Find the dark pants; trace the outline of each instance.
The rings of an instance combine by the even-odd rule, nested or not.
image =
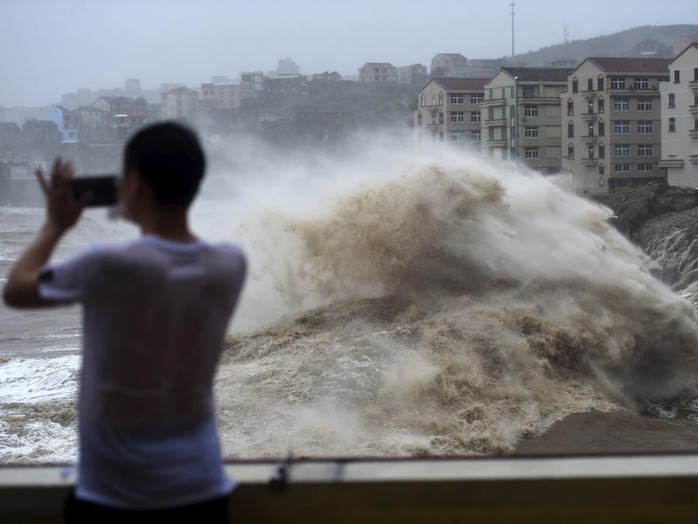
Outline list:
[[[69,524],[81,524],[85,523],[96,524],[124,523],[129,524],[145,524],[183,522],[188,522],[212,524],[229,524],[228,507],[228,497],[222,497],[198,503],[157,510],[128,510],[109,507],[78,499],[77,499],[72,491],[64,504],[64,523]]]

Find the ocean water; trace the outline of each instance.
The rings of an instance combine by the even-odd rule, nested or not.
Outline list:
[[[513,453],[518,444],[574,413],[639,413],[686,427],[696,427],[698,372],[698,322],[692,302],[651,275],[652,260],[609,225],[610,210],[566,191],[564,178],[546,177],[508,163],[490,163],[472,154],[444,147],[418,148],[391,137],[376,137],[332,155],[302,154],[292,157],[248,142],[208,145],[213,167],[191,216],[196,230],[205,238],[240,242],[249,255],[250,272],[216,380],[219,425],[226,458],[362,456],[453,456]],[[0,463],[72,462],[76,459],[75,396],[80,360],[79,309],[73,307],[34,312],[14,311],[0,305]],[[42,209],[0,208],[0,279],[42,221]],[[133,237],[134,227],[91,209],[61,246],[58,257],[96,239]]]

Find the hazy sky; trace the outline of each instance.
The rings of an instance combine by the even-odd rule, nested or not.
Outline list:
[[[126,78],[140,78],[143,89],[155,89],[163,83],[180,82],[195,88],[219,74],[236,80],[241,71],[274,71],[280,58],[292,57],[304,74],[335,70],[344,75],[354,75],[365,62],[389,62],[396,66],[419,63],[429,66],[432,57],[439,52],[458,52],[469,58],[496,58],[511,54],[511,0],[48,0],[0,0],[0,105],[7,107],[59,103],[61,94],[86,86],[93,89],[123,87]],[[563,42],[565,24],[571,40],[588,38],[643,25],[698,24],[698,2],[694,0],[639,0],[616,2],[609,0],[518,0],[515,9],[515,52],[524,52]]]

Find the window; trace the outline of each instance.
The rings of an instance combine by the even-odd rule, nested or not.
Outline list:
[[[439,115],[439,124],[443,124],[444,122],[444,116],[443,112],[440,112]]]
[[[614,129],[614,133],[617,134],[629,134],[630,130],[630,126],[629,121],[614,121],[613,123]]]
[[[605,123],[602,119],[598,124],[598,135],[601,137],[605,136]]]
[[[599,91],[603,91],[604,89],[604,78],[603,76],[599,76],[597,80],[597,88]]]
[[[536,126],[526,126],[524,130],[524,137],[527,138],[538,138],[539,134],[539,128]]]
[[[573,138],[574,136],[574,123],[571,121],[569,121],[568,124],[568,132],[567,134],[568,138]]]
[[[638,77],[640,78],[635,78],[634,84],[634,88],[638,90],[645,90],[649,89],[649,79],[645,77]]]
[[[477,112],[471,112],[470,117],[470,121],[476,123],[482,122],[481,121],[481,112],[479,111],[475,111]]]
[[[637,126],[637,130],[638,134],[651,134],[653,131],[653,125],[652,121],[638,121]]]
[[[483,95],[481,94],[475,94],[470,96],[470,100],[471,104],[480,104],[483,100]]]
[[[613,100],[613,111],[626,112],[630,110],[629,98],[617,98]]]
[[[614,145],[614,149],[613,154],[614,157],[619,158],[629,157],[630,155],[630,146],[628,145]]]
[[[538,159],[539,157],[539,151],[538,147],[525,147],[524,150],[524,158],[527,159]]]
[[[694,76],[693,81],[698,81],[698,68],[694,68]]]
[[[605,164],[599,164],[599,174],[601,175],[605,175]],[[600,180],[600,185],[603,186],[604,184],[603,182],[602,184]]]
[[[464,116],[464,112],[451,112],[450,115],[450,122],[453,123],[462,123],[465,121]]]
[[[464,96],[462,93],[460,94],[455,93],[450,95],[450,103],[453,104],[463,104],[464,102]]]
[[[589,146],[588,149],[588,159],[592,160],[593,159],[595,158],[594,152],[594,148],[593,146]]]
[[[569,99],[567,103],[567,115],[574,115],[574,104],[573,100]]]
[[[639,98],[637,102],[637,107],[638,111],[652,111],[653,106],[652,99],[650,98],[646,98],[642,97],[644,98]]]
[[[489,108],[488,109],[488,120],[490,121],[494,120],[494,109],[495,108],[491,107]]]
[[[674,132],[676,131],[675,124],[675,119],[674,117],[670,117],[668,120],[668,131],[670,132]]]
[[[600,113],[604,113],[605,111],[605,101],[603,97],[599,97],[598,102],[598,112]]]
[[[489,89],[488,90],[488,99],[491,100],[493,99],[493,89],[491,88]]]
[[[418,121],[417,123],[420,127],[422,124],[423,118],[421,110],[419,113],[418,111]]]
[[[589,78],[587,82],[587,89],[588,91],[592,91],[593,89],[593,79],[591,78]]]
[[[442,106],[444,103],[444,96],[443,92],[441,92],[438,94],[439,102],[439,106]]]
[[[611,77],[610,83],[611,85],[611,89],[625,89],[625,78],[623,77]]]
[[[594,109],[593,100],[590,99],[587,104],[587,111],[589,114],[593,114],[594,113]]]
[[[677,69],[673,71],[674,75],[674,83],[679,83],[680,81],[680,71],[681,70]]]
[[[604,159],[605,157],[605,146],[602,142],[600,145],[599,143],[599,157],[600,159]]]
[[[568,152],[567,157],[569,160],[573,160],[574,158],[574,145],[570,143],[568,146]]]
[[[654,164],[650,163],[639,163],[638,166],[638,172],[642,173],[646,173],[651,172],[654,170]]]
[[[523,98],[532,98],[538,96],[538,86],[523,86],[522,90],[522,94]]]
[[[668,96],[668,107],[671,108],[675,108],[675,94],[673,93],[669,93]]]
[[[653,155],[653,145],[642,144],[638,146],[638,150],[637,150],[639,158],[640,157],[652,157]]]
[[[594,136],[594,126],[593,122],[590,122],[588,123],[587,136],[592,137]]]
[[[630,164],[624,163],[617,163],[613,165],[613,168],[614,172],[619,173],[626,173],[630,171]]]
[[[525,105],[524,108],[524,116],[527,117],[537,117],[538,115],[538,106],[536,105]]]
[[[481,140],[481,131],[479,130],[472,130],[471,133],[471,141],[476,142],[480,142]]]
[[[578,80],[576,77],[572,79],[572,92],[574,93],[578,93]]]
[[[464,142],[465,140],[465,133],[462,131],[457,131],[455,132],[451,132],[450,135],[450,140],[453,142]]]

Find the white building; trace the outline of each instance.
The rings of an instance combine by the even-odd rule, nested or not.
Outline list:
[[[669,82],[665,82],[660,85],[662,118],[661,119],[661,140],[662,148],[660,167],[666,170],[668,184],[679,186],[698,187],[698,43],[691,43],[669,63]]]
[[[195,118],[197,114],[198,106],[198,95],[197,91],[186,87],[176,87],[166,91],[161,94],[161,115],[163,119],[188,120]]]

